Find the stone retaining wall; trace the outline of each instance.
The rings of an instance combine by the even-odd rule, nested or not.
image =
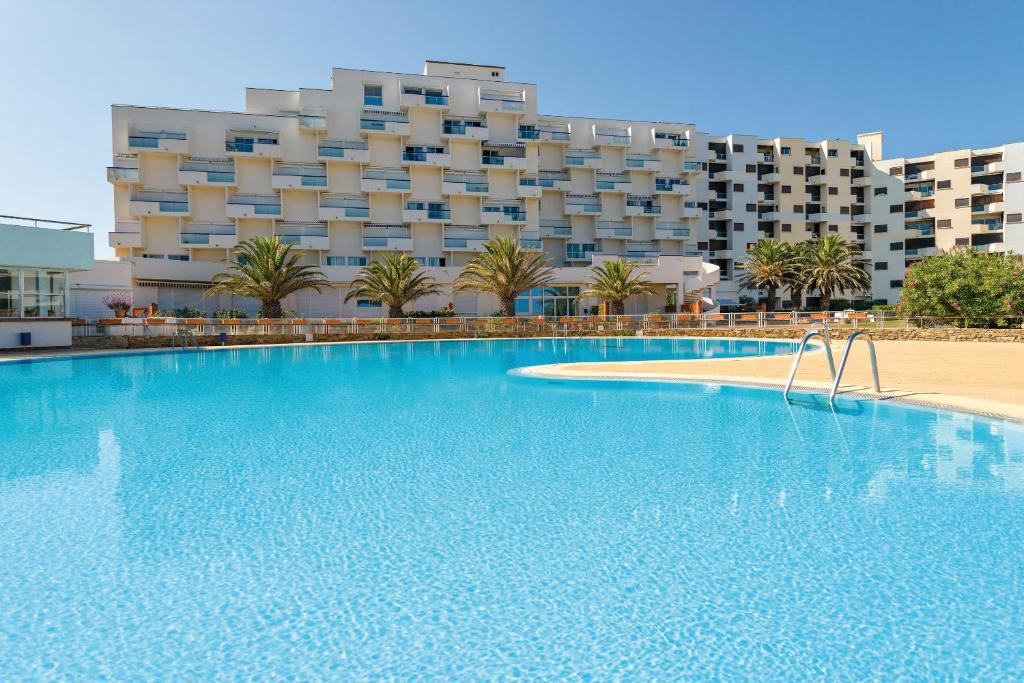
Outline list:
[[[1024,329],[900,328],[889,328],[877,329],[869,326],[858,328],[869,332],[873,340],[931,341],[1017,342],[1024,343]],[[736,337],[775,339],[800,339],[805,332],[804,328],[797,327],[775,328],[752,328],[719,329],[655,330],[647,333],[652,336]],[[833,339],[846,339],[855,329],[851,327],[829,327]]]

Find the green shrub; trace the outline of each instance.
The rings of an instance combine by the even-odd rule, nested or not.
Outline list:
[[[1002,327],[1010,324],[1006,317],[1018,317],[1024,315],[1024,263],[1019,255],[983,254],[964,248],[928,258],[916,263],[905,272],[903,293],[898,308],[901,315],[959,318],[962,325],[970,327]]]
[[[185,306],[173,309],[174,310],[158,310],[153,317],[168,318],[168,317],[179,318],[206,318],[206,313],[198,308]]]
[[[439,318],[454,317],[454,311],[446,309],[445,310],[423,311],[413,311],[404,313],[406,318]]]
[[[248,318],[248,314],[244,311],[239,309],[229,309],[217,309],[214,313],[213,317],[216,319],[243,319]]]

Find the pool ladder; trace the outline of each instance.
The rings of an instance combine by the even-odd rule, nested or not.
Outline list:
[[[793,363],[784,392],[784,397],[787,401],[806,346],[813,337],[821,337],[824,343],[832,384],[829,394],[829,406],[834,403],[853,343],[859,337],[863,337],[868,346],[873,379],[873,388],[876,393],[880,393],[880,388],[875,348],[873,342],[867,330],[859,330],[852,333],[848,339],[837,372],[831,347],[831,340],[828,326],[823,323],[816,323],[808,328],[800,343],[797,355]]]
[[[190,344],[196,350],[198,350],[198,342],[194,333],[190,330],[186,329],[187,330],[176,330],[171,337],[171,344],[172,350],[180,347],[182,350],[187,349]]]

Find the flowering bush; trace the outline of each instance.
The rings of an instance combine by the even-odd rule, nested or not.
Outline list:
[[[902,315],[960,318],[965,326],[975,327],[1004,326],[1008,324],[1007,318],[1024,316],[1024,262],[1019,255],[995,254],[981,254],[967,247],[924,259],[906,270],[904,288],[898,308]]]
[[[126,313],[129,311],[132,305],[132,299],[129,293],[119,292],[103,297],[102,302],[111,310],[116,311],[122,311]]]

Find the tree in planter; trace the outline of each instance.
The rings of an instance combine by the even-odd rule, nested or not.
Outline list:
[[[1001,317],[1024,316],[1024,263],[1019,255],[995,254],[981,254],[969,248],[962,248],[924,259],[907,270],[904,277],[904,286],[898,308],[900,314],[912,316],[930,316],[960,318],[965,326],[1001,326],[1007,324]]]
[[[241,296],[261,301],[260,316],[266,318],[282,318],[281,301],[292,293],[308,289],[318,292],[332,286],[316,266],[298,264],[300,254],[290,252],[292,245],[284,243],[278,236],[252,238],[239,243],[235,250],[236,258],[226,272],[216,274],[212,279],[213,285],[202,294],[204,298],[222,294]]]
[[[866,270],[867,261],[860,256],[860,249],[853,243],[838,235],[827,235],[819,239],[808,243],[800,255],[799,263],[801,287],[806,291],[818,290],[820,294],[820,309],[828,312],[833,294],[839,291],[865,292],[870,288],[871,276]]]
[[[404,253],[388,254],[380,261],[376,261],[363,268],[356,279],[352,281],[352,288],[345,298],[345,303],[358,296],[383,303],[389,310],[389,318],[405,318],[404,306],[422,297],[442,293],[442,288],[427,274],[419,271],[420,267],[414,258]]]
[[[791,244],[772,239],[761,239],[748,250],[746,258],[738,266],[745,271],[738,282],[743,289],[766,289],[768,293],[767,311],[774,310],[777,291],[784,286],[793,285],[799,276],[799,253]]]
[[[119,292],[103,297],[102,301],[108,308],[114,312],[116,317],[121,318],[125,317],[131,309],[132,302],[132,298],[129,293]]]
[[[453,291],[491,294],[498,299],[501,316],[515,316],[515,299],[532,288],[544,286],[553,280],[554,272],[547,264],[547,258],[541,251],[523,248],[515,237],[502,236],[489,240],[484,244],[485,252],[477,255],[466,265],[453,284]]]
[[[638,268],[638,264],[618,258],[593,267],[588,289],[581,292],[581,296],[592,296],[597,297],[609,303],[609,312],[613,315],[622,315],[624,311],[624,302],[631,297],[654,293],[653,287],[641,273],[636,272]]]

